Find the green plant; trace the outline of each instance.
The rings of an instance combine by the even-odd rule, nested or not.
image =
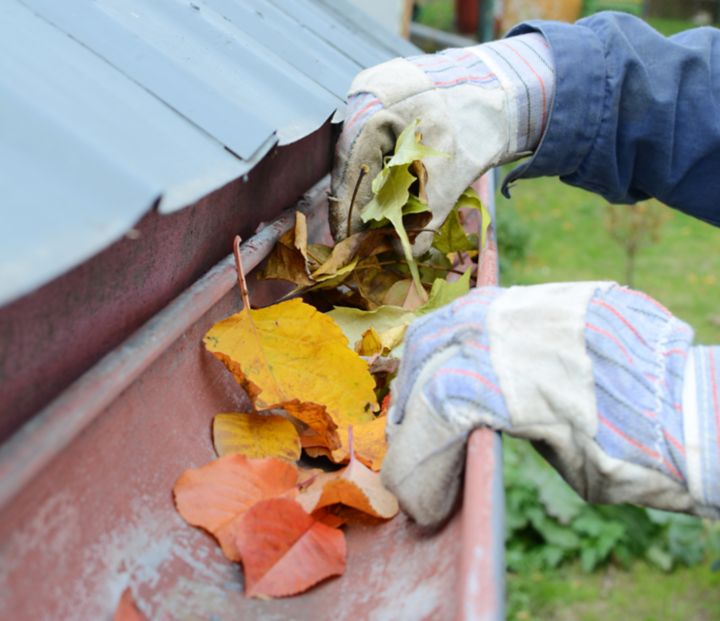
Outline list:
[[[664,571],[669,571],[679,565],[693,565],[702,561],[710,554],[716,558],[720,552],[720,532],[697,518],[626,505],[592,505],[583,501],[539,455],[526,444],[505,438],[504,455],[506,497],[506,557],[508,569],[515,572],[554,569],[565,563],[577,561],[586,573],[610,562],[626,567],[636,560],[643,560]]]
[[[510,274],[513,264],[523,261],[526,257],[531,237],[530,229],[519,216],[510,203],[503,203],[497,210],[494,224],[500,260],[499,265],[501,280]]]

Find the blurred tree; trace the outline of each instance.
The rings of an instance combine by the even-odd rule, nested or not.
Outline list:
[[[637,255],[640,249],[659,241],[663,226],[671,216],[669,209],[656,201],[650,200],[632,205],[608,205],[605,218],[605,227],[611,238],[624,250],[625,260],[625,284],[634,288],[634,281]]]

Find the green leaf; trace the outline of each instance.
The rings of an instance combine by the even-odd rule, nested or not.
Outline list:
[[[405,216],[429,211],[429,206],[424,202],[417,197],[411,194],[409,197],[408,201],[402,210],[403,216]]]
[[[463,193],[458,200],[454,208],[454,209],[467,208],[475,209],[480,211],[482,220],[481,229],[481,248],[485,247],[487,240],[487,232],[492,220],[489,212],[483,204],[478,195],[470,186]]]
[[[373,181],[374,198],[363,209],[361,215],[363,222],[374,220],[380,221],[385,220],[392,221],[392,217],[402,216],[402,210],[410,196],[409,189],[416,178],[409,171],[407,167],[384,168]]]
[[[399,237],[404,256],[418,292],[423,290],[418,269],[412,254],[412,247],[402,221],[402,210],[410,196],[409,189],[415,179],[406,166],[397,166],[383,169],[373,182],[373,189],[376,193],[374,198],[367,204],[360,215],[364,223],[372,220],[381,221],[386,220],[391,223]],[[377,184],[378,189],[376,190],[376,181],[379,177],[382,181]]]
[[[344,307],[336,307],[331,311],[327,313],[339,326],[348,339],[351,349],[368,329],[373,328],[376,332],[381,333],[403,326],[409,325],[415,318],[416,314],[400,307],[385,305],[369,311]],[[392,354],[398,356],[394,349]]]
[[[460,221],[459,214],[455,208],[450,213],[434,238],[432,245],[444,254],[448,254],[452,252],[477,250],[477,247],[466,233]]]
[[[426,157],[449,157],[449,154],[436,150],[424,145],[420,141],[421,137],[419,132],[416,131],[421,120],[417,119],[405,128],[401,133],[396,141],[395,150],[393,155],[387,163],[387,166],[399,166],[411,164],[413,161],[420,160]]]
[[[595,568],[599,561],[598,556],[597,550],[594,548],[584,548],[581,552],[580,558],[582,570],[589,573]]]
[[[461,277],[451,283],[443,279],[436,279],[433,283],[428,301],[418,310],[418,314],[423,314],[439,308],[468,293],[470,286],[470,281],[471,269],[468,267]]]
[[[658,546],[654,545],[649,548],[646,553],[646,559],[651,563],[659,568],[663,571],[667,572],[671,570],[673,566],[673,560],[670,554],[669,554]]]

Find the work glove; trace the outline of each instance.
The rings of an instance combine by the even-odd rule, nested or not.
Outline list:
[[[387,427],[389,449],[381,471],[384,484],[396,494],[404,510],[422,525],[435,526],[449,515],[457,499],[469,433],[480,425],[531,441],[580,495],[591,502],[633,504],[712,517],[720,516],[720,347],[691,347],[693,331],[652,298],[614,283],[558,283],[528,287],[478,289],[414,323],[406,334],[404,356],[393,387]]]
[[[427,198],[432,217],[426,228],[438,229],[463,191],[489,168],[530,153],[538,143],[547,120],[555,82],[552,56],[545,39],[537,32],[478,46],[446,50],[437,54],[395,59],[361,72],[351,84],[344,127],[337,144],[331,184],[330,211],[330,229],[337,240],[361,228],[360,210],[372,199],[371,182],[383,165],[383,157],[392,152],[397,137],[405,127],[417,120],[424,144],[445,153],[450,157],[427,157],[423,161],[428,173]],[[424,232],[415,239],[415,255],[422,254],[431,244],[432,232]],[[369,171],[361,179],[350,217],[350,207],[355,188],[363,166]]]

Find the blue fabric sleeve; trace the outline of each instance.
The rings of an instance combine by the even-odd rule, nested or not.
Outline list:
[[[547,21],[527,21],[511,31],[509,36],[535,31],[542,32],[552,48],[557,76],[555,96],[545,133],[533,157],[512,171],[503,183],[503,193],[508,196],[508,183],[523,177],[558,176],[566,183],[598,193],[611,203],[633,203],[650,197],[720,227],[720,29],[699,28],[665,38],[640,19],[626,14],[606,12],[581,20],[574,25]]]

